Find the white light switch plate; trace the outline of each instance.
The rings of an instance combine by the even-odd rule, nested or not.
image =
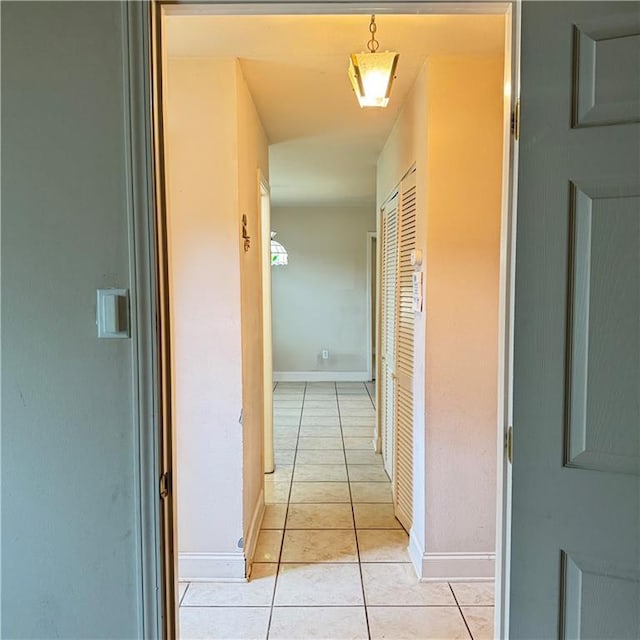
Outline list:
[[[97,314],[96,321],[99,338],[127,338],[130,336],[129,319],[129,293],[127,289],[99,289],[97,292]]]

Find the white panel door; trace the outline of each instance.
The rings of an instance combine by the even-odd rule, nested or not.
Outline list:
[[[531,2],[523,2],[521,124],[519,171],[514,344],[512,553],[511,557],[510,638],[558,638],[629,639],[640,637],[640,4],[628,2]]]
[[[398,220],[398,278],[396,290],[396,308],[397,312],[396,331],[396,378],[394,403],[395,409],[395,425],[393,495],[395,515],[407,531],[411,529],[413,508],[413,391],[414,343],[415,314],[413,308],[413,278],[414,268],[411,262],[410,256],[416,245],[416,175],[414,170],[403,179],[400,186],[400,202]]]
[[[396,373],[395,369],[397,294],[396,296],[398,260],[398,196],[396,192],[383,206],[382,213],[381,283],[380,317],[381,329],[381,354],[380,379],[381,391],[380,424],[382,439],[382,451],[384,466],[389,477],[393,479],[395,408],[395,393]]]

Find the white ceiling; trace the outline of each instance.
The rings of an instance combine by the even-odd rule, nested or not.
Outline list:
[[[280,206],[342,205],[369,205],[375,203],[375,169],[378,156],[392,128],[404,101],[427,57],[435,55],[474,55],[501,54],[504,42],[503,16],[486,15],[382,15],[376,17],[380,50],[394,50],[401,54],[389,106],[385,109],[360,109],[347,76],[349,53],[365,50],[369,36],[367,15],[253,16],[176,15],[166,17],[167,56],[229,57],[238,58],[270,143],[270,178],[273,205]]]

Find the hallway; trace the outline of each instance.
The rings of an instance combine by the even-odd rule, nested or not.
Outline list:
[[[247,583],[180,583],[180,614],[181,638],[300,640],[311,638],[327,640],[373,638],[434,640],[465,639],[482,640],[493,637],[493,583],[419,583],[407,552],[408,536],[393,515],[391,484],[383,468],[381,456],[371,451],[375,419],[373,386],[362,383],[277,383],[274,393],[275,473],[266,476],[265,491],[266,511],[256,549],[251,580]]]

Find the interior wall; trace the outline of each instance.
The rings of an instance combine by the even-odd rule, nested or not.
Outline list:
[[[428,63],[429,97],[427,256],[428,294],[427,298],[426,465],[427,553],[495,553],[498,322],[503,116],[503,57],[432,58]],[[484,569],[492,576],[493,566]]]
[[[272,302],[274,379],[335,379],[337,374],[345,379],[367,380],[367,232],[376,230],[375,207],[332,208],[328,207],[273,208],[272,212],[272,229],[278,233],[277,239],[285,246],[289,255],[289,265],[272,268]],[[322,360],[322,349],[329,350],[329,359]]]
[[[167,167],[171,314],[174,403],[174,426],[177,456],[177,491],[179,563],[180,578],[197,577],[197,572],[210,573],[220,570],[216,563],[220,554],[230,554],[234,576],[242,565],[243,511],[243,433],[239,423],[242,406],[242,358],[240,252],[238,209],[238,147],[236,61],[198,58],[170,58],[167,63],[165,124]],[[198,555],[202,559],[205,566],[194,566]]]
[[[414,381],[414,513],[409,552],[419,574],[426,578],[486,577],[492,575],[495,545],[498,319],[503,107],[503,57],[431,58],[420,73],[378,160],[378,206],[382,204],[413,161],[417,167],[417,246],[424,254],[424,313],[416,313]]]
[[[417,186],[418,197],[425,194],[426,178],[426,117],[428,105],[427,98],[427,65],[425,64],[418,75],[411,90],[406,97],[392,129],[378,158],[377,165],[377,205],[378,211],[411,166],[415,163],[419,182]]]
[[[169,58],[167,68],[166,127],[174,399],[177,458],[179,572],[181,578],[208,578],[243,577],[254,546],[263,506],[263,380],[261,229],[258,181],[258,168],[268,177],[268,149],[266,137],[237,59]],[[242,215],[246,215],[250,246],[245,253],[242,232]]]
[[[123,76],[124,4],[107,2],[3,2],[1,9],[2,105],[2,558],[2,616],[0,634],[3,638],[142,638],[139,505],[136,469],[138,428],[134,418],[132,367],[137,326],[132,326],[132,339],[98,339],[96,329],[96,288],[130,288],[133,305],[136,294],[130,260],[129,227],[133,213],[128,202],[125,81]]]
[[[237,115],[238,141],[238,221],[246,214],[248,233],[251,237],[249,250],[241,253],[241,286],[243,372],[243,468],[244,490],[243,503],[244,537],[246,550],[251,554],[256,538],[264,503],[263,489],[264,471],[263,448],[264,396],[262,277],[262,232],[258,168],[268,181],[268,142],[251,95],[241,71],[240,63],[236,61]]]

